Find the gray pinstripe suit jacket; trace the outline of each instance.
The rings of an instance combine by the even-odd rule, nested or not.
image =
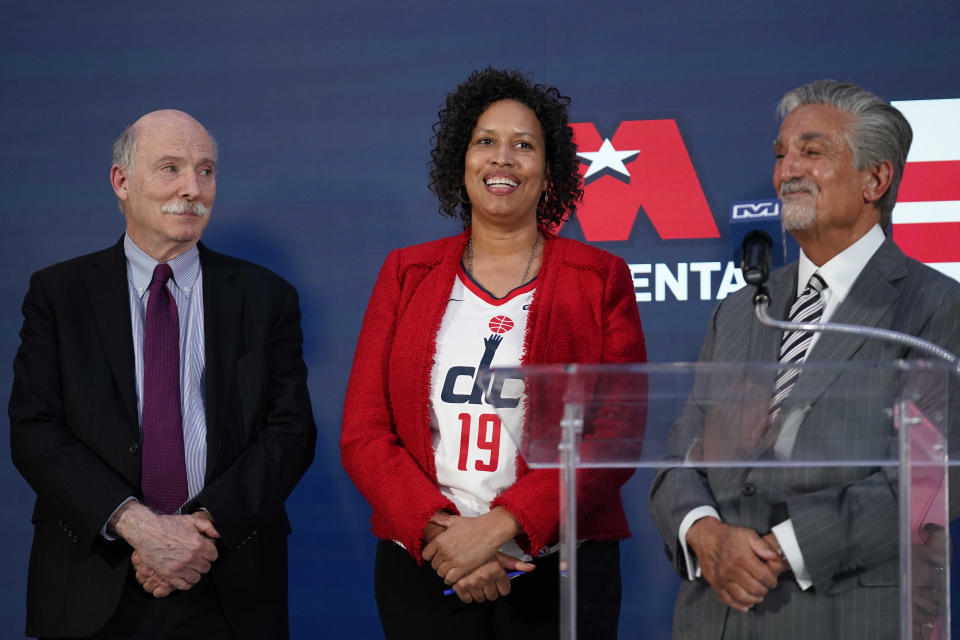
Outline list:
[[[694,506],[715,505],[725,523],[751,528],[763,534],[787,516],[793,523],[804,559],[813,579],[813,588],[802,592],[788,573],[762,603],[744,615],[726,608],[703,579],[682,582],[674,613],[674,638],[880,639],[898,637],[898,548],[895,476],[878,468],[764,468],[731,469],[678,468],[659,473],[651,490],[650,511],[665,542],[665,552],[683,578],[687,573],[677,534],[681,520]],[[956,353],[960,350],[960,284],[904,255],[889,238],[873,255],[831,321],[887,328],[926,338]],[[801,376],[790,398],[804,403],[805,416],[798,431],[797,448],[825,442],[824,438],[874,436],[879,456],[887,456],[892,423],[872,394],[862,391],[893,383],[888,374],[836,373]],[[781,333],[761,326],[754,317],[751,286],[720,302],[713,314],[699,360],[718,362],[775,362]],[[902,346],[847,335],[824,333],[811,351],[808,361],[871,361],[921,357]],[[672,431],[680,441],[719,428],[718,412],[696,404],[697,388]],[[792,264],[770,275],[771,316],[784,319],[796,293],[797,264]]]

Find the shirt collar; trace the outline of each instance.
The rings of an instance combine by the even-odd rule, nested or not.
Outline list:
[[[126,232],[124,238],[124,251],[129,265],[133,285],[141,298],[149,287],[154,269],[159,262],[150,256],[136,245]],[[186,252],[168,262],[173,272],[174,285],[188,297],[195,285],[200,272],[199,251],[195,244]]]
[[[842,301],[869,260],[885,240],[885,236],[878,223],[872,227],[867,233],[851,245],[818,268],[805,254],[801,248],[798,264],[797,298],[799,297],[814,272],[819,273],[826,283],[831,296],[837,305]]]

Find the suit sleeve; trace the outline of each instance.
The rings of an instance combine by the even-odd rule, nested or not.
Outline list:
[[[345,399],[341,438],[341,459],[347,474],[384,522],[376,521],[374,533],[380,538],[394,538],[402,544],[418,563],[422,563],[423,529],[432,515],[440,509],[457,514],[456,506],[440,492],[435,481],[426,473],[398,439],[388,389],[388,364],[393,343],[402,287],[399,274],[400,264],[400,250],[393,250],[382,267],[367,307],[359,337]]]
[[[265,409],[261,423],[255,426],[256,435],[224,470],[209,481],[188,507],[194,509],[200,506],[210,511],[226,544],[234,544],[256,533],[256,527],[273,522],[282,514],[284,502],[313,460],[317,435],[307,385],[307,372],[302,353],[302,337],[298,296],[295,288],[285,283],[277,291],[265,344],[267,356],[256,365],[266,368],[262,379],[267,388]],[[263,300],[257,300],[259,305],[270,304]]]
[[[681,577],[688,580],[689,574],[678,535],[682,519],[695,508],[709,506],[719,511],[720,509],[710,488],[706,474],[702,469],[687,467],[673,467],[659,472],[655,478],[650,491],[650,512],[664,542],[664,551]],[[704,408],[698,399],[703,394],[699,387],[706,382],[702,379],[694,381],[694,388],[677,421],[672,425],[668,434],[669,456],[675,460],[684,460],[689,444],[701,441],[704,426],[705,414]],[[716,307],[711,317],[706,336],[698,357],[698,362],[712,361],[718,317],[722,304]]]
[[[43,276],[38,273],[33,276],[22,307],[24,320],[21,332],[21,343],[14,361],[14,379],[9,405],[11,449],[14,464],[37,494],[39,503],[53,507],[65,530],[71,530],[77,535],[77,543],[86,549],[96,540],[102,527],[116,507],[128,497],[139,491],[120,473],[109,465],[90,443],[90,434],[84,439],[71,428],[64,402],[64,374],[77,373],[63,370],[64,365],[72,368],[77,364],[64,357],[62,350],[67,327],[62,326],[65,314],[49,301]],[[72,412],[79,414],[103,410],[93,398],[83,404],[77,403]],[[104,428],[108,417],[100,413],[102,419],[93,421],[95,428]],[[36,517],[53,517],[42,514]]]
[[[836,576],[862,571],[897,557],[899,549],[898,518],[898,475],[888,468],[872,474],[861,480],[809,493],[789,497],[786,502],[788,514],[793,524],[805,563],[816,587],[822,588]],[[960,313],[960,299],[955,295],[937,300],[937,291],[924,291],[929,308],[935,309],[917,335],[956,353],[960,347],[960,329],[956,323]],[[956,412],[951,412],[948,417],[948,439],[956,440],[958,422]],[[957,399],[953,395],[958,391],[957,376],[952,374],[949,381],[950,409],[957,407]],[[927,356],[911,351],[901,355],[905,359],[923,358]],[[943,406],[942,389],[938,389],[935,406]],[[950,475],[951,490],[957,484],[957,476],[951,468]],[[956,507],[951,505],[950,516],[956,516]]]
[[[601,307],[600,363],[641,363],[646,361],[645,342],[631,275],[625,261],[616,257],[610,266],[609,276],[604,283]],[[491,508],[502,505],[516,517],[524,533],[518,540],[524,550],[533,554],[559,539],[559,472],[551,469],[539,469],[525,474],[491,503]],[[633,470],[613,469],[609,470],[582,470],[577,474],[578,520],[582,523],[588,520],[597,507],[619,497],[619,489],[633,474]],[[643,416],[634,415],[629,418],[596,416],[591,422],[591,430],[612,428],[617,429],[643,427]],[[605,535],[601,530],[596,535],[601,538]],[[609,381],[599,380],[597,384],[604,384]]]

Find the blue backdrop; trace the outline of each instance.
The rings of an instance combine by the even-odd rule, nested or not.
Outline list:
[[[632,265],[652,361],[693,360],[711,307],[731,279],[725,234],[731,202],[770,198],[775,103],[786,89],[822,76],[853,81],[895,101],[960,98],[960,5],[954,0],[776,3],[764,0],[660,2],[617,0],[460,3],[447,0],[324,2],[293,0],[184,3],[5,1],[0,2],[0,207],[3,217],[0,263],[0,391],[10,388],[22,299],[31,272],[48,264],[104,247],[119,238],[124,226],[108,183],[111,142],[123,126],[153,108],[176,107],[192,113],[214,133],[220,145],[218,200],[205,241],[210,247],[264,264],[297,285],[302,297],[306,355],[319,436],[316,461],[289,501],[291,517],[291,617],[293,637],[380,637],[372,590],[373,537],[368,530],[369,508],[349,482],[338,461],[339,423],[348,370],[369,290],[389,249],[457,232],[457,223],[441,218],[426,187],[431,127],[444,96],[474,69],[488,65],[532,71],[538,81],[557,86],[573,99],[571,112],[583,150],[591,122],[599,137],[636,150],[622,122],[673,120],[694,182],[703,192],[698,215],[688,187],[662,184],[659,192],[623,196],[640,215],[597,245],[621,255]],[[22,637],[32,492],[8,461],[0,464],[0,637]],[[673,595],[662,591],[624,609],[624,616],[646,624],[651,637],[665,637]],[[663,557],[651,524],[639,516],[633,523],[639,552]],[[648,476],[638,476],[626,493],[643,513]],[[586,221],[562,229],[570,237],[588,237]],[[608,174],[589,183],[588,198],[606,180],[624,180]],[[685,222],[678,233],[663,231],[672,215]],[[5,439],[0,459],[10,460]]]

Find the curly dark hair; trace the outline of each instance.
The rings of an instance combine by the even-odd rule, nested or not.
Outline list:
[[[446,98],[433,129],[429,188],[439,198],[441,214],[451,217],[460,217],[466,227],[471,221],[471,204],[461,200],[460,191],[464,177],[466,152],[478,118],[492,103],[506,99],[517,101],[534,111],[542,127],[546,148],[546,162],[550,177],[546,195],[538,204],[537,219],[541,226],[552,228],[575,213],[576,203],[582,199],[583,190],[572,130],[568,124],[567,108],[571,99],[560,94],[556,88],[532,83],[530,76],[517,72],[488,68],[474,72]]]

